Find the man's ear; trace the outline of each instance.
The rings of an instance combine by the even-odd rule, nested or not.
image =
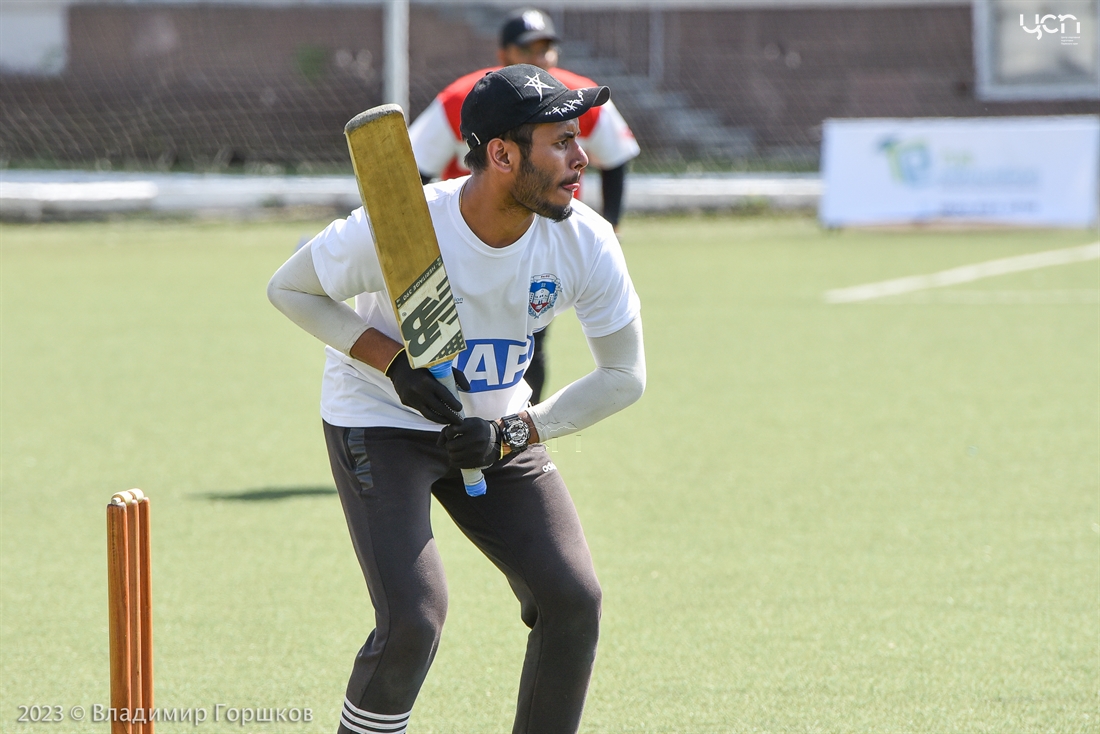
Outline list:
[[[519,149],[515,143],[497,138],[493,138],[487,145],[486,153],[489,166],[501,173],[511,173],[516,169],[519,158]]]

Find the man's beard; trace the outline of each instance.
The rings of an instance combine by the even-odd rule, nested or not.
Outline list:
[[[547,198],[546,193],[557,189],[560,183],[553,175],[534,166],[527,158],[523,157],[520,164],[520,169],[512,191],[513,198],[521,205],[533,213],[559,223],[570,217],[573,212],[571,203],[561,206],[555,205]]]

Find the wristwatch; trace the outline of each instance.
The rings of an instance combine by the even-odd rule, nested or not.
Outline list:
[[[501,419],[503,426],[502,436],[504,443],[508,445],[510,451],[514,453],[522,451],[527,448],[530,436],[530,430],[526,422],[517,415],[506,416]]]

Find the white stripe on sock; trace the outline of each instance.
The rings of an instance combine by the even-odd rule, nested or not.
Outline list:
[[[341,716],[341,720],[345,727],[359,734],[405,734],[408,720],[411,712],[395,715],[387,715],[374,713],[358,708],[345,698],[344,707]]]
[[[384,730],[373,728],[365,728],[352,723],[348,718],[347,712],[344,712],[341,717],[341,724],[349,730],[358,734],[394,734],[406,734],[406,724],[403,723],[398,725],[401,728],[394,730]]]
[[[352,713],[360,716],[373,719],[380,722],[389,722],[401,720],[407,720],[411,714],[411,711],[402,714],[392,715],[386,715],[373,713],[359,708],[353,704],[345,697],[344,705]]]

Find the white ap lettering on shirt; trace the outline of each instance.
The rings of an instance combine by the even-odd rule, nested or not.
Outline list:
[[[457,367],[465,375],[471,386],[470,392],[474,393],[490,390],[508,388],[519,382],[528,367],[533,347],[533,340],[530,336],[524,343],[511,340],[467,340],[467,349],[458,356]]]
[[[491,343],[474,344],[469,350],[469,356],[466,365],[462,370],[472,386],[476,382],[483,382],[490,387],[496,387],[500,385],[495,356],[495,351]]]
[[[528,362],[528,344],[513,344],[508,344],[507,351],[507,355],[503,380],[507,384],[511,384],[518,380],[525,372]]]

